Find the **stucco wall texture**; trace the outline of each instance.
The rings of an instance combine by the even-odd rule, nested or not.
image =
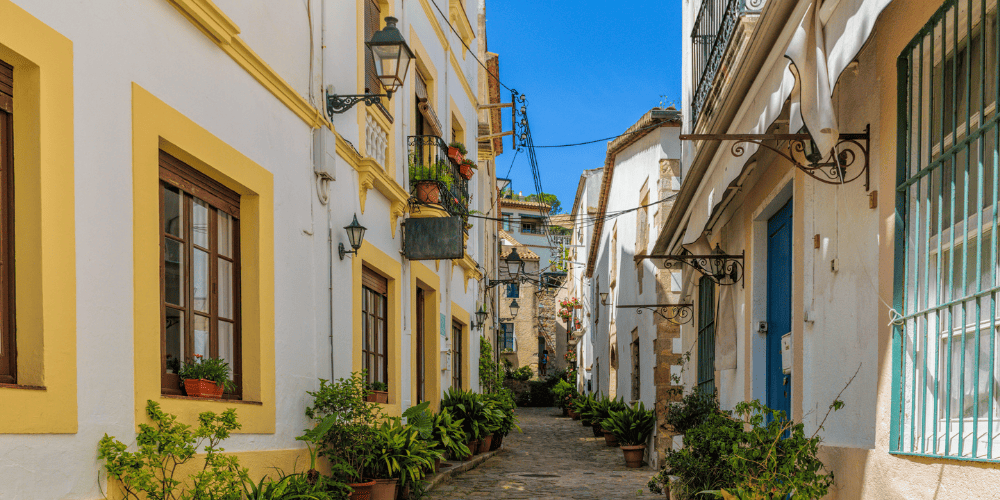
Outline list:
[[[235,62],[167,0],[145,2],[0,0],[0,17],[20,8],[72,41],[74,108],[72,112],[74,143],[77,297],[77,432],[70,434],[7,434],[0,428],[0,499],[100,499],[96,446],[105,433],[131,444],[136,433],[133,351],[133,269],[135,260],[159,257],[134,254],[132,214],[132,82],[138,85],[268,171],[274,179],[274,346],[275,377],[273,433],[234,435],[224,443],[227,452],[238,453],[257,475],[276,465],[288,472],[309,462],[303,446],[293,438],[309,425],[303,411],[320,379],[345,377],[353,370],[352,316],[358,305],[351,293],[353,255],[341,261],[335,253],[339,242],[349,246],[344,229],[355,215],[368,228],[364,244],[393,257],[400,275],[400,301],[389,314],[400,315],[398,363],[402,374],[396,412],[411,405],[411,268],[400,255],[400,229],[390,230],[390,202],[374,188],[368,191],[363,210],[359,198],[359,177],[342,155],[335,159],[336,180],[329,183],[329,206],[319,203],[313,169],[312,128]],[[321,90],[330,83],[342,94],[356,90],[358,1],[334,1],[284,4],[219,0],[216,4],[241,28],[241,37],[299,94],[323,110]],[[464,142],[474,149],[476,132],[476,104],[469,99],[436,32],[418,3],[391,2],[405,37],[416,32],[437,72],[435,107],[447,129],[454,115],[468,123]],[[440,313],[450,320],[455,304],[469,313],[477,310],[478,286],[450,261],[426,262],[439,281]],[[406,187],[406,136],[412,125],[408,110],[415,108],[411,92],[400,92],[393,98],[395,163],[385,170]],[[356,147],[366,142],[358,118],[364,106],[334,118],[336,132]],[[467,370],[472,389],[477,387],[478,332],[468,332]],[[477,88],[475,59],[456,54],[458,64],[473,89]],[[470,239],[469,256],[481,262],[479,238]],[[451,385],[450,367],[439,372],[442,389]],[[450,331],[441,333],[443,352],[450,348]],[[446,35],[452,50],[462,45],[450,31]],[[465,2],[471,19],[476,19],[476,2]],[[309,40],[316,47],[310,75]],[[482,222],[474,220],[472,233],[483,230]],[[327,50],[319,48],[324,25]],[[305,6],[311,5],[312,33]],[[0,412],[4,406],[4,391],[0,388]]]

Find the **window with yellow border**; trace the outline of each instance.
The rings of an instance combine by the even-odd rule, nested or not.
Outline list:
[[[236,407],[243,433],[273,433],[275,429],[273,178],[271,173],[133,82],[133,160],[135,320],[135,412],[137,424],[147,421],[143,410],[148,399],[158,401],[166,412],[176,414],[183,422],[194,422],[200,412]],[[237,193],[240,198],[241,305],[242,347],[240,354],[243,368],[242,401],[199,400],[161,394],[160,365],[160,257],[159,154],[162,150]]]
[[[353,371],[360,372],[363,366],[362,312],[362,281],[363,267],[367,267],[386,278],[388,287],[387,300],[387,350],[388,402],[383,409],[391,416],[399,416],[401,411],[402,389],[401,356],[401,319],[399,314],[401,301],[401,263],[370,244],[365,244],[360,247],[357,254],[352,257],[352,270],[353,326],[354,324],[352,358]]]
[[[16,385],[0,386],[0,433],[77,433],[76,300],[73,116],[73,43],[8,0],[0,0],[0,59],[13,66],[14,94],[14,216],[15,248]]]

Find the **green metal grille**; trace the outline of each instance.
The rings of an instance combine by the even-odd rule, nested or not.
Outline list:
[[[895,280],[895,308],[901,315],[893,325],[893,387],[890,449],[893,453],[973,460],[995,460],[994,444],[1000,435],[996,341],[998,324],[997,298],[1000,287],[997,262],[998,148],[997,104],[998,58],[1000,51],[995,3],[987,4],[986,0],[955,0],[944,3],[901,54],[898,61],[898,107]]]
[[[715,282],[707,276],[701,278],[699,282],[699,311],[697,356],[697,368],[698,386],[707,393],[714,393],[716,388],[714,379],[715,355]]]

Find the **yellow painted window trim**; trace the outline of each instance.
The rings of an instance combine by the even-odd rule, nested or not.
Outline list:
[[[361,372],[363,365],[362,350],[362,269],[365,265],[386,277],[388,281],[388,298],[387,311],[390,317],[387,323],[388,343],[388,351],[389,403],[380,405],[389,416],[400,416],[402,395],[401,326],[402,263],[377,248],[372,244],[365,244],[358,250],[358,254],[351,257],[352,273],[352,367],[352,371]]]
[[[312,106],[307,99],[298,94],[292,86],[279,75],[239,37],[240,28],[210,0],[167,0],[185,17],[233,59],[241,67],[312,128],[327,127],[333,130],[332,124],[325,116],[323,111]]]
[[[453,53],[449,52],[451,64],[459,81],[464,89],[474,109],[478,109],[479,103],[476,95],[466,78],[465,75]]]
[[[470,21],[461,0],[449,0],[449,15],[452,25],[455,26],[460,36],[466,45],[470,45],[476,36],[475,30]],[[465,59],[467,51],[463,45],[462,50],[463,61]]]
[[[336,138],[336,151],[359,174],[359,198],[362,214],[364,213],[368,190],[375,188],[390,202],[390,226],[394,239],[398,219],[406,214],[408,210],[409,193],[394,179],[389,176],[386,172],[373,158],[363,157],[345,140],[338,134]]]
[[[39,391],[12,386],[0,387],[0,434],[76,433],[78,429],[77,377],[74,158],[73,46],[71,41],[8,0],[0,0],[0,58],[13,65],[16,90],[14,101],[15,115],[14,121],[15,191],[16,318],[18,329],[18,383],[24,386],[39,386]]]
[[[470,358],[471,350],[471,341],[470,316],[468,312],[453,301],[451,304],[452,314],[452,321],[456,320],[462,324],[462,346],[461,344],[462,354],[461,377],[463,390],[471,390],[471,378],[470,370],[471,362]],[[449,335],[451,335],[451,330],[452,326],[449,322]]]
[[[133,155],[134,335],[134,408],[136,425],[146,422],[145,408],[147,400],[159,401],[164,411],[177,415],[185,423],[197,423],[197,415],[204,411],[220,412],[230,407],[236,408],[242,427],[240,433],[275,433],[274,292],[274,210],[272,174],[138,85],[132,83]],[[243,402],[182,399],[161,395],[160,369],[160,293],[159,172],[158,153],[161,149],[185,162],[240,194],[241,223],[241,312],[242,316]]]
[[[411,344],[411,365],[413,372],[411,376],[411,401],[416,402],[417,391],[416,386],[416,350],[417,310],[416,289],[422,284],[428,293],[425,299],[427,308],[433,314],[425,314],[425,354],[426,364],[424,368],[425,372],[425,398],[431,402],[430,407],[433,411],[437,411],[440,405],[441,393],[441,376],[440,357],[441,346],[438,321],[440,313],[440,277],[422,262],[410,261],[411,315],[412,320],[411,338],[415,340]]]

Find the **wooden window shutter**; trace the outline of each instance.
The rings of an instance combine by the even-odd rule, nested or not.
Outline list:
[[[365,29],[364,40],[368,41],[380,27],[380,9],[376,0],[365,0]],[[381,93],[381,88],[380,83],[377,77],[377,71],[374,58],[366,46],[364,49],[366,64],[366,93]]]
[[[424,101],[428,101],[428,94],[426,82],[422,76],[419,71],[414,71],[415,81],[415,90],[416,96],[419,100]]]
[[[366,266],[364,265],[362,275],[362,285],[382,295],[387,295],[388,289],[387,279]]]

